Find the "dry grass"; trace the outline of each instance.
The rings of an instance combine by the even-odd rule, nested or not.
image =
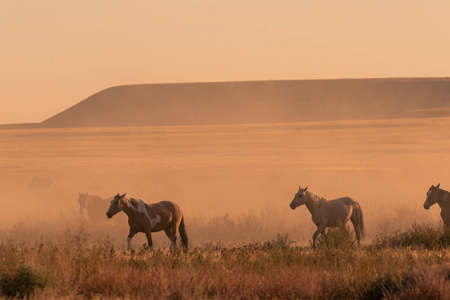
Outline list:
[[[6,286],[11,285],[10,279],[14,278],[18,291],[23,291],[38,298],[80,297],[85,298],[118,298],[193,299],[204,298],[223,299],[310,298],[315,299],[348,298],[378,299],[384,297],[405,299],[410,298],[444,298],[450,291],[450,251],[447,243],[430,249],[427,239],[420,241],[424,236],[419,234],[414,245],[397,246],[376,244],[357,247],[353,238],[345,229],[330,231],[324,241],[316,248],[292,245],[287,235],[278,235],[266,242],[250,243],[234,247],[226,247],[219,243],[195,245],[187,253],[166,251],[162,249],[152,252],[144,245],[131,252],[126,252],[108,238],[94,241],[82,227],[44,241],[38,239],[27,243],[5,242],[0,245],[0,271],[3,296],[8,296]],[[415,225],[408,237],[390,236],[391,239],[410,239],[413,231],[439,232],[443,237],[446,233],[440,229],[422,225]]]
[[[29,289],[16,288],[3,291],[5,298],[8,293],[39,298],[252,298],[403,298],[442,298],[450,293],[448,280],[450,267],[447,235],[435,226],[440,222],[438,206],[426,211],[422,206],[429,186],[442,181],[441,187],[449,189],[443,180],[450,177],[448,161],[450,118],[400,120],[181,127],[53,129],[43,130],[2,130],[0,142],[0,273],[3,282],[25,282]],[[188,232],[193,245],[188,254],[163,251],[170,245],[163,233],[154,235],[156,251],[151,253],[143,246],[145,239],[141,233],[131,241],[136,252],[124,253],[128,228],[123,217],[95,224],[82,220],[77,211],[78,192],[88,192],[106,197],[120,192],[152,202],[168,200],[178,203],[183,210]],[[356,246],[348,232],[331,232],[317,249],[311,249],[309,243],[315,227],[305,206],[292,212],[289,204],[300,183],[330,199],[349,195],[362,205],[368,238],[361,247]],[[57,180],[56,189],[51,191],[28,191],[27,186],[32,177],[48,174]],[[416,222],[425,222],[431,226],[411,225]]]

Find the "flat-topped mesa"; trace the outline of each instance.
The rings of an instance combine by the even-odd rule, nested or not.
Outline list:
[[[112,87],[95,94],[62,112],[40,123],[40,127],[98,127],[196,125],[239,124],[324,121],[333,120],[382,119],[450,116],[450,79],[442,78],[431,78],[427,79],[366,79],[267,81],[197,83],[133,85]]]

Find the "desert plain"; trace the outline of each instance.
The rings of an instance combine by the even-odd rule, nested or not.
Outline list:
[[[348,195],[361,203],[366,224],[368,244],[381,230],[401,230],[416,222],[438,224],[440,220],[438,206],[426,211],[423,206],[428,188],[439,183],[445,189],[449,175],[450,130],[450,118],[419,118],[415,119],[346,121],[234,125],[42,129],[5,129],[0,132],[1,170],[0,177],[2,208],[0,223],[4,229],[21,222],[54,222],[59,219],[83,222],[89,227],[89,221],[80,217],[78,205],[78,193],[88,193],[106,198],[121,193],[150,202],[169,200],[178,203],[184,211],[188,230],[193,237],[191,243],[214,242],[238,243],[265,240],[277,233],[287,233],[295,243],[307,243],[315,229],[309,213],[305,207],[292,211],[288,206],[300,184],[329,199]],[[247,219],[257,220],[259,226],[227,230],[226,225],[215,235],[202,237],[192,223],[220,222],[220,218],[229,218],[231,225],[238,227],[234,221]],[[34,176],[51,176],[57,181],[54,190],[29,189],[28,184]],[[113,222],[105,218],[101,223]],[[116,242],[126,242],[124,237]]]
[[[298,122],[272,122],[243,124],[150,126],[88,126],[84,127],[4,126],[0,129],[0,297],[13,297],[103,299],[203,299],[291,299],[296,298],[319,299],[357,298],[374,299],[446,298],[450,290],[450,273],[449,232],[443,229],[437,204],[426,211],[423,206],[429,187],[440,183],[443,189],[449,190],[450,164],[450,120],[446,107],[423,109],[414,105],[406,110],[414,113],[397,118],[370,118],[308,121],[307,110],[298,110]],[[165,200],[176,202],[182,208],[190,245],[188,252],[169,251],[170,242],[163,232],[153,233],[154,251],[148,249],[144,233],[137,234],[132,241],[133,251],[126,251],[127,219],[123,213],[110,219],[106,219],[106,209],[94,220],[79,212],[78,195],[86,192],[106,198],[125,193],[130,197],[141,198],[150,203]],[[331,231],[330,242],[322,241],[317,249],[311,248],[311,238],[316,228],[306,207],[302,206],[293,211],[288,207],[300,185],[329,199],[350,196],[361,204],[367,235],[360,246],[355,243],[351,225],[345,232]],[[36,177],[54,178],[55,187],[30,188],[30,182]]]

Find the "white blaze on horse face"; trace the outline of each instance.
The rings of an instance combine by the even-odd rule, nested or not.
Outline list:
[[[433,195],[433,192],[437,189],[432,186],[427,193],[427,197],[425,202],[424,204],[424,208],[427,209],[429,208],[437,202],[436,198],[437,196],[435,192]]]
[[[426,207],[427,206],[430,193],[431,193],[431,188],[427,193],[426,202],[425,200],[424,207]]]

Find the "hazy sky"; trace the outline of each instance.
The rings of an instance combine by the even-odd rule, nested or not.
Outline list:
[[[0,0],[0,123],[39,122],[77,103],[100,90],[116,85],[148,83],[214,81],[389,77],[450,77],[450,1],[363,1],[359,0],[331,1],[294,0],[290,1],[233,1],[192,0],[178,1],[149,1],[82,0],[74,1],[46,0]]]

